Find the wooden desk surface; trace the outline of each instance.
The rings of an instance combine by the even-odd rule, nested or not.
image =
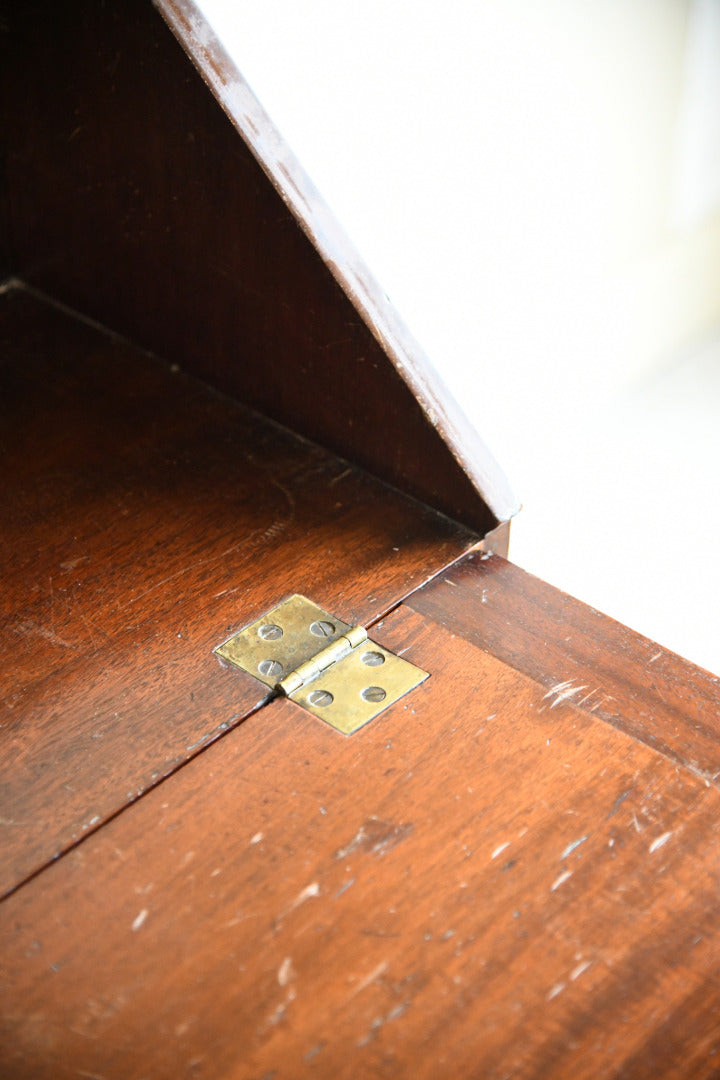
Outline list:
[[[422,688],[348,740],[289,702],[275,700],[7,899],[0,910],[0,967],[3,979],[2,1075],[17,1077],[568,1076],[712,1076],[718,1029],[717,788],[587,712],[404,604],[375,629],[383,644],[404,649],[433,674]]]

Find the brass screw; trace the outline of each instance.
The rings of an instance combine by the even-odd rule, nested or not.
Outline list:
[[[372,703],[378,703],[384,700],[387,695],[385,690],[378,686],[371,686],[364,689],[361,694],[362,698],[366,701]]]
[[[265,676],[274,678],[280,676],[283,671],[283,667],[277,660],[267,659],[261,661],[258,665],[258,669],[261,674]]]
[[[379,666],[385,663],[385,659],[384,655],[378,652],[366,652],[362,657],[362,662],[368,666]]]
[[[318,707],[323,707],[332,703],[334,699],[333,695],[329,691],[318,689],[310,692],[308,696],[308,700],[311,705]]]

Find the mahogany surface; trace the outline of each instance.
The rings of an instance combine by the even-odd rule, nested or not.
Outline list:
[[[202,77],[150,0],[35,0],[0,0],[6,62],[2,66],[6,177],[10,195],[13,273],[233,396],[482,533],[518,509],[498,466],[464,419],[357,259],[353,263],[354,295],[349,290],[347,245],[336,239],[334,222],[192,4],[164,4],[202,71]],[[222,107],[203,79],[224,95]]]
[[[540,682],[547,690],[549,703],[568,699],[580,708],[615,725],[715,783],[720,777],[720,679],[501,558],[470,554],[409,599],[411,608],[440,621],[443,625]]]
[[[286,700],[271,702],[0,905],[0,1067],[10,1078],[128,1077],[387,1077],[680,1078],[717,1076],[720,941],[716,878],[720,793],[700,777],[569,701],[552,706],[544,685],[404,604],[374,629],[380,640],[432,672],[427,682],[349,740]]]
[[[300,591],[353,624],[371,622],[476,541],[470,532],[344,462],[126,344],[19,290],[0,296],[0,443],[2,451],[0,638],[4,659],[0,676],[0,744],[5,762],[0,800],[3,857],[0,861],[0,891],[7,890],[178,766],[265,700],[265,688],[247,675],[222,670],[211,649],[286,595]]]

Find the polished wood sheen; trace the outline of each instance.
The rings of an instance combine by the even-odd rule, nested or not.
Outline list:
[[[542,684],[404,604],[373,630],[381,642],[432,672],[427,682],[350,740],[288,702],[275,700],[14,895],[0,907],[1,1075],[15,1078],[126,1077],[428,1077],[679,1078],[716,1076],[720,948],[716,861],[720,793],[690,771],[566,700],[553,704]]]
[[[0,816],[3,839],[0,891],[11,888],[178,766],[265,700],[269,691],[249,675],[223,671],[212,649],[285,596],[299,590],[350,623],[370,623],[475,541],[473,534],[343,462],[128,345],[17,289],[0,298],[0,435],[2,451],[0,640],[3,654],[0,740],[4,761]]]

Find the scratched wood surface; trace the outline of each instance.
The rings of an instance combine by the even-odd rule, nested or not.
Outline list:
[[[1,64],[4,156],[9,189],[15,274],[225,390],[255,408],[483,533],[518,508],[504,477],[348,243],[193,3],[152,4],[151,0],[35,0],[0,0],[5,64]],[[163,7],[195,61],[189,58],[156,7]]]
[[[290,592],[306,593],[349,622],[370,622],[474,542],[470,533],[334,457],[110,337],[20,291],[4,295],[0,308],[0,436],[2,451],[0,641],[2,645],[0,744],[5,764],[0,799],[0,888],[8,889],[239,720],[265,698],[258,681],[222,671],[211,649]]]
[[[720,679],[501,558],[471,554],[409,600],[413,609],[437,619],[449,628],[542,683],[552,702],[567,700],[626,731],[714,782],[720,778]]]
[[[677,1078],[717,1076],[720,938],[717,880],[720,792],[696,775],[567,700],[553,704],[542,685],[405,604],[375,629],[380,640],[432,672],[427,682],[350,740],[287,701],[273,701],[0,905],[0,1067],[8,1078],[127,1077],[290,1078],[418,1077]]]

